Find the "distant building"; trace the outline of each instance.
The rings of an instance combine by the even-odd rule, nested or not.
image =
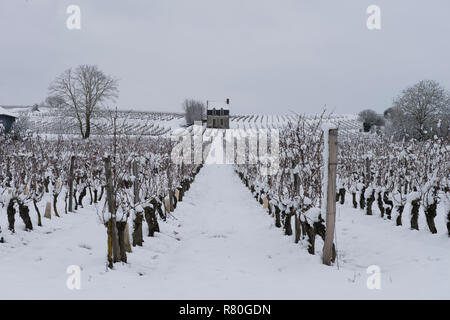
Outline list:
[[[10,112],[1,107],[0,108],[0,123],[3,127],[5,132],[8,133],[10,132],[15,121],[16,120],[16,116]]]
[[[226,99],[226,104],[227,106],[225,108],[221,107],[220,109],[216,108],[209,109],[207,106],[207,128],[212,128],[229,129],[230,117],[229,105],[230,99]]]
[[[212,108],[214,109],[211,109],[207,110],[207,128],[212,128],[229,129],[229,109],[219,108],[221,109]]]

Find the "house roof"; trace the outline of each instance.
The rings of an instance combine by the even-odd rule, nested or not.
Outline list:
[[[4,115],[12,117],[17,118],[17,115],[16,114],[5,109],[1,107],[0,108],[0,115]]]

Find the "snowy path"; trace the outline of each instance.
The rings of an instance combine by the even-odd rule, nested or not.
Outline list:
[[[339,208],[337,231],[340,268],[321,266],[320,255],[312,256],[303,248],[293,243],[292,237],[283,236],[282,231],[274,227],[272,219],[252,197],[229,165],[211,165],[203,168],[189,191],[174,213],[174,218],[160,224],[162,232],[154,238],[146,238],[143,248],[133,248],[134,252],[128,255],[129,264],[123,265],[117,264],[115,271],[105,271],[105,228],[96,222],[96,212],[83,208],[79,213],[66,215],[60,219],[44,220],[45,226],[29,233],[18,230],[15,235],[7,235],[7,244],[0,244],[0,298],[88,298],[211,299],[221,298],[226,299],[370,298],[450,298],[450,240],[443,235],[433,236],[425,232],[415,232],[402,228],[397,228],[377,217],[365,217],[360,211],[344,207]],[[82,269],[82,290],[69,290],[66,286],[66,268],[70,265],[79,265]],[[366,268],[373,264],[379,265],[382,272],[382,290],[368,290],[366,286]],[[2,229],[6,229],[4,212],[0,218]]]

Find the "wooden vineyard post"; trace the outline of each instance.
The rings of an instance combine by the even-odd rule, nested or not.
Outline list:
[[[328,174],[326,196],[327,203],[326,204],[326,230],[323,251],[323,264],[330,265],[334,259],[334,240],[333,242],[335,227],[336,203],[336,178],[337,156],[337,143],[338,129],[328,129],[328,146],[325,145],[324,148],[328,148],[328,159],[323,159],[327,162],[328,170]]]
[[[74,175],[73,170],[74,172],[74,166],[75,156],[71,156],[71,159],[69,173],[69,179],[68,183],[69,187],[69,203],[68,210],[69,212],[73,212],[73,185]]]
[[[143,240],[143,233],[142,229],[143,213],[138,211],[136,206],[140,202],[139,189],[139,179],[138,181],[139,175],[138,164],[137,160],[134,160],[132,165],[133,175],[135,178],[133,184],[134,195],[135,217],[133,222],[132,243],[133,246],[142,246]]]
[[[138,175],[139,175],[138,166],[137,160],[135,160],[132,165],[133,175],[135,178],[134,182],[133,183],[134,201],[135,206],[140,200],[139,196],[139,192]]]
[[[107,257],[108,261],[108,267],[111,268],[113,267],[113,263],[120,261],[120,252],[118,236],[116,221],[116,209],[113,180],[111,166],[111,160],[109,156],[104,158],[105,167],[106,187],[106,197],[107,205],[110,216],[108,221],[106,221],[108,233],[108,253]]]

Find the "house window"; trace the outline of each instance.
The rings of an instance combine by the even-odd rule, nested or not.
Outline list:
[[[223,119],[220,119],[221,128],[222,126],[223,128],[224,123]]]
[[[213,128],[217,127],[216,126],[216,119],[213,119]]]

